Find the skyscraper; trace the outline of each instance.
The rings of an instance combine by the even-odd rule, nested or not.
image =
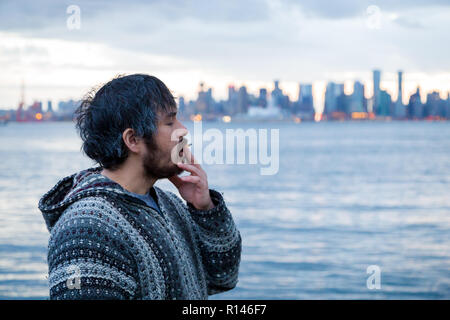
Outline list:
[[[391,116],[391,105],[392,101],[391,96],[387,91],[383,90],[381,90],[379,96],[379,106],[376,112],[378,114],[376,115],[385,116],[383,117]]]
[[[52,113],[53,111],[52,105],[52,101],[49,100],[47,103],[47,112],[48,112]]]
[[[238,95],[235,89],[234,85],[229,85],[228,88],[228,99],[226,103],[225,113],[229,115],[234,115],[237,111],[237,105]]]
[[[268,107],[267,106],[267,89],[263,88],[260,88],[259,90],[258,105],[264,108]]]
[[[423,106],[421,100],[420,92],[420,88],[418,86],[416,92],[416,93],[410,96],[409,100],[408,109],[408,114],[410,118],[415,119],[421,119],[423,116]]]
[[[398,71],[398,94],[397,103],[403,104],[402,103],[402,76],[403,72],[402,71]]]
[[[325,93],[324,113],[325,114],[327,115],[336,110],[336,106],[335,87],[335,83],[333,82],[328,82]]]
[[[198,95],[196,102],[196,112],[199,113],[205,113],[208,111],[207,98],[207,92],[204,91],[204,83],[200,81]]]
[[[178,99],[178,109],[181,115],[185,115],[186,113],[186,107],[185,100],[183,96],[180,96]]]
[[[247,113],[249,104],[249,98],[247,93],[247,89],[245,86],[241,86],[239,89],[238,93],[237,106],[237,113],[243,114]]]
[[[282,91],[279,87],[279,82],[278,80],[274,80],[274,89],[271,94],[272,98],[273,101],[275,106],[282,107],[283,103],[283,95]]]
[[[406,109],[403,104],[402,99],[402,76],[403,72],[402,71],[398,71],[398,95],[396,103],[394,109],[394,116],[397,118],[405,118],[406,116]]]
[[[347,110],[347,113],[350,114],[353,112],[365,112],[364,105],[364,85],[360,82],[355,80],[354,85],[354,89],[350,99],[349,108],[349,110]]]
[[[442,114],[441,105],[441,101],[440,96],[438,91],[434,91],[432,92],[427,94],[426,102],[424,106],[424,117],[434,117],[439,116]]]
[[[209,113],[214,113],[216,112],[215,107],[214,100],[212,94],[212,88],[208,88],[207,92],[206,93],[206,99],[207,109]]]
[[[300,84],[299,87],[299,99],[298,99],[301,104],[304,103],[309,103],[311,99],[311,104],[312,102],[312,85],[310,84]]]
[[[300,84],[299,87],[299,93],[297,105],[298,105],[297,115],[302,119],[309,120],[313,120],[315,112],[314,108],[312,88],[312,84]]]
[[[329,82],[327,85],[326,89],[325,98],[325,103],[324,114],[330,115],[334,112],[338,111],[338,104],[337,106],[338,98],[339,96],[343,95],[344,91],[344,85],[342,84],[337,84],[333,82]]]
[[[380,108],[380,87],[381,71],[379,70],[373,70],[373,112],[378,113]]]

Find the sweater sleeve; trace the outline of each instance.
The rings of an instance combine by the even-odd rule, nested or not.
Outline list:
[[[234,288],[238,281],[238,274],[241,255],[241,248],[242,242],[240,233],[235,224],[231,214],[224,201],[222,194],[214,190],[210,189],[210,195],[215,207],[208,210],[197,210],[191,203],[187,202],[188,209],[194,221],[198,226],[198,230],[200,243],[200,251],[204,268],[205,269],[208,288],[208,295],[212,295],[230,290]]]
[[[113,225],[75,209],[64,213],[63,218],[52,228],[48,251],[50,299],[65,300],[106,299],[110,300],[117,299],[129,299],[136,298],[136,292],[138,292],[139,282],[135,277],[137,273],[135,264],[132,256],[127,249],[127,244],[118,236],[113,235],[119,234]]]

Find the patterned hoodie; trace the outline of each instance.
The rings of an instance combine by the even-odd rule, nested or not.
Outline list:
[[[210,195],[216,207],[209,210],[197,210],[191,203],[185,203],[173,193],[154,187],[161,213],[146,205],[144,201],[130,195],[117,183],[100,174],[101,166],[84,170],[64,178],[40,199],[39,206],[50,234],[48,249],[50,299],[206,299],[211,295],[232,289],[237,285],[241,251],[241,237],[220,192],[210,189]]]

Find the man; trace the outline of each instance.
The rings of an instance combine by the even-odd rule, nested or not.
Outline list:
[[[192,156],[183,137],[188,131],[176,118],[177,107],[172,94],[160,80],[149,75],[135,74],[114,79],[83,100],[76,112],[77,127],[83,142],[82,148],[85,154],[97,162],[99,166],[87,169],[64,178],[40,199],[39,206],[50,233],[48,252],[50,299],[206,299],[211,295],[232,289],[237,285],[241,250],[241,236],[220,193],[208,188],[207,174]],[[154,186],[156,181],[167,177],[177,188],[185,203],[177,195]],[[182,171],[191,172],[189,176],[178,177]]]

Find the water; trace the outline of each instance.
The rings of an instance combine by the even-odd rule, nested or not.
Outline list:
[[[450,123],[426,122],[357,122],[353,123],[251,124],[235,124],[203,123],[203,130],[215,126],[224,132],[224,128],[280,128],[280,167],[277,175],[261,176],[258,165],[227,165],[205,166],[210,186],[223,192],[243,238],[243,248],[239,282],[234,290],[210,297],[213,299],[450,299]],[[62,177],[94,164],[80,153],[80,141],[71,123],[31,124],[10,123],[0,129],[0,299],[48,299],[46,252],[48,234],[37,206],[39,198]],[[371,264],[381,268],[381,289],[368,290],[366,282],[369,275],[366,271]],[[167,180],[156,183],[161,187],[175,191]]]

